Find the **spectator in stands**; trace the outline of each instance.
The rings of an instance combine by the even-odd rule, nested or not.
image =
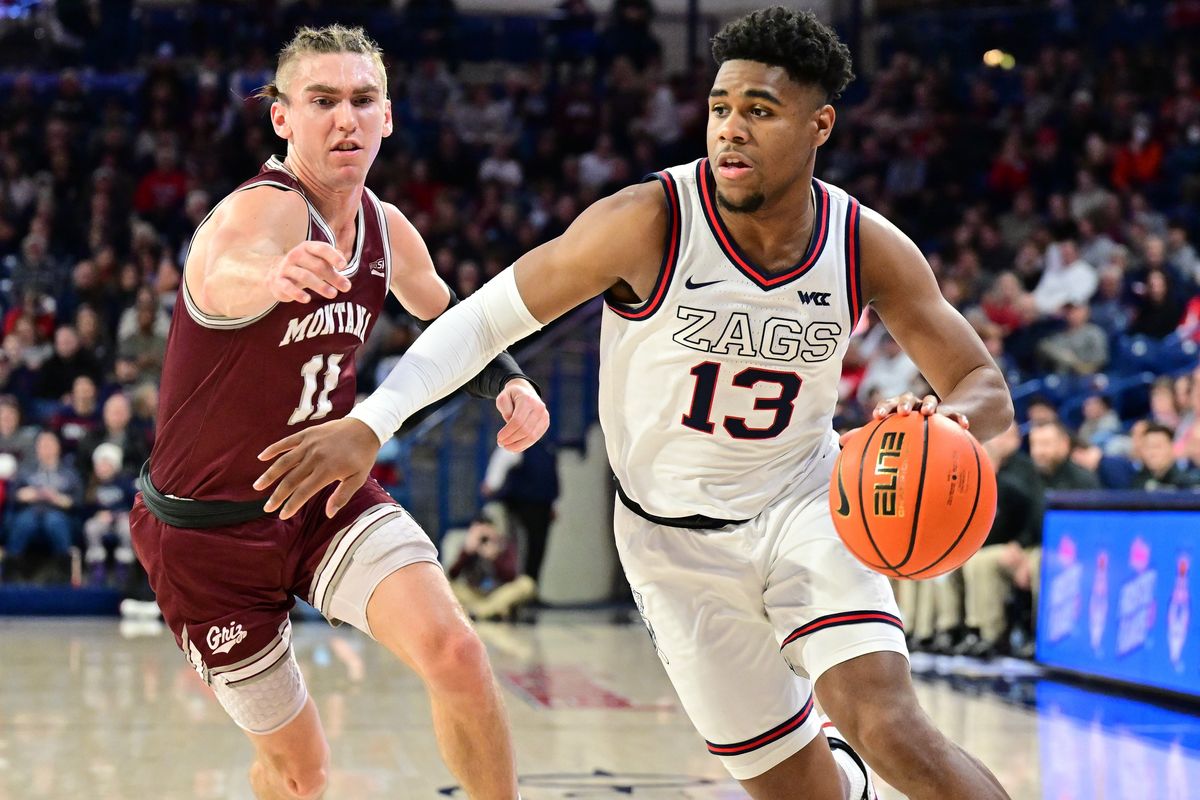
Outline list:
[[[1031,398],[1026,408],[1026,417],[1029,423],[1034,426],[1045,423],[1058,422],[1059,416],[1056,404],[1047,398],[1039,395]]]
[[[1146,426],[1139,449],[1143,468],[1133,478],[1132,488],[1151,491],[1175,489],[1189,489],[1196,486],[1193,476],[1177,462],[1173,446],[1174,430],[1154,422]]]
[[[121,339],[118,346],[118,358],[131,360],[135,364],[143,377],[156,379],[161,370],[166,348],[166,338],[155,329],[158,313],[157,300],[151,296],[149,298],[139,297],[136,308],[136,329],[130,334]]]
[[[1159,376],[1151,386],[1149,397],[1150,413],[1151,421],[1175,430],[1179,427],[1181,421],[1180,410],[1176,404],[1174,381],[1170,376]]]
[[[139,312],[144,308],[151,308],[155,309],[153,330],[154,334],[165,338],[169,335],[170,316],[164,311],[152,287],[144,283],[139,269],[133,264],[127,264],[122,268],[120,280],[124,283],[128,279],[129,285],[122,300],[123,309],[117,322],[116,338],[119,342],[138,332],[139,326]]]
[[[155,382],[145,381],[136,386],[132,391],[131,397],[133,410],[132,430],[138,433],[147,442],[147,446],[152,446],[155,433],[158,404],[158,387]]]
[[[998,224],[1001,237],[1007,247],[1013,252],[1032,238],[1036,230],[1042,223],[1036,208],[1036,197],[1032,191],[1025,189],[1014,195],[1011,209],[999,217]]]
[[[1052,245],[1047,249],[1044,259],[1044,271],[1033,292],[1034,304],[1040,314],[1047,315],[1057,314],[1068,303],[1086,305],[1096,291],[1098,280],[1096,269],[1080,257],[1076,243],[1073,239],[1065,239]]]
[[[71,390],[77,378],[81,376],[88,376],[94,383],[100,379],[100,369],[93,353],[82,349],[77,331],[70,325],[61,325],[54,333],[54,352],[41,366],[39,384],[37,390],[38,397],[57,402],[62,400]]]
[[[1091,320],[1109,335],[1124,333],[1128,329],[1132,314],[1124,299],[1124,274],[1118,263],[1110,262],[1100,269],[1098,287],[1090,302]]]
[[[1100,489],[1098,478],[1070,460],[1072,441],[1071,432],[1059,421],[1036,423],[1029,432],[1030,454],[1039,479],[1041,491],[1033,494],[1031,531],[1033,535],[1019,548],[1008,547],[1000,567],[1009,575],[1013,586],[1031,592],[1033,609],[1037,608],[1040,586],[1041,522],[1045,507],[1044,492],[1055,490]],[[997,603],[1003,606],[1004,598],[1002,594],[984,599],[978,596],[974,606],[978,613],[986,614],[986,609]],[[969,598],[971,593],[973,571],[966,571],[964,577]],[[985,653],[986,646],[981,630],[980,643],[972,652],[977,655]],[[985,574],[986,560],[979,565],[978,571]],[[989,581],[989,573],[981,577],[986,586]],[[971,645],[966,642],[960,651],[971,649]],[[972,618],[968,611],[968,626]],[[994,592],[995,580],[991,580]]]
[[[78,506],[81,495],[81,486],[77,473],[62,463],[60,439],[51,431],[42,431],[36,438],[34,462],[22,467],[14,480],[10,494],[14,502],[14,515],[5,546],[9,558],[17,562],[28,576],[30,565],[23,560],[27,549],[36,542],[45,542],[54,557],[62,557],[68,554],[73,541],[74,525],[71,515]]]
[[[1086,471],[1095,474],[1103,489],[1129,489],[1135,473],[1134,465],[1124,456],[1106,454],[1101,447],[1077,438],[1072,442],[1071,458],[1072,462]]]
[[[473,619],[511,619],[518,608],[534,599],[537,591],[535,581],[518,571],[517,543],[509,534],[501,509],[491,505],[484,507],[470,525],[462,551],[449,571],[452,589],[464,608]]]
[[[1077,433],[1079,439],[1086,443],[1096,445],[1102,448],[1108,440],[1122,431],[1122,425],[1118,416],[1112,407],[1111,400],[1104,394],[1092,394],[1085,399],[1083,406],[1083,414],[1084,420]]]
[[[89,434],[101,427],[100,411],[96,384],[89,376],[81,375],[75,379],[69,396],[66,403],[62,404],[50,419],[50,427],[59,437],[63,448],[67,453],[74,454],[77,450],[81,441]]]
[[[102,427],[90,432],[80,441],[77,459],[77,465],[85,482],[91,478],[93,453],[102,444],[111,444],[119,448],[124,456],[120,469],[136,476],[149,455],[149,446],[143,434],[132,427],[132,409],[128,397],[122,392],[116,392],[109,396],[102,406]]]
[[[1129,329],[1131,333],[1138,333],[1160,339],[1175,331],[1183,318],[1183,309],[1173,294],[1167,273],[1162,270],[1151,270],[1146,276],[1143,289],[1138,297],[1134,317]]]
[[[1100,327],[1089,321],[1089,308],[1086,304],[1069,302],[1062,307],[1068,328],[1044,339],[1039,347],[1039,354],[1052,372],[1081,375],[1093,374],[1102,370],[1109,360],[1107,336]]]
[[[1180,376],[1175,385],[1177,404],[1182,394],[1185,402],[1180,407],[1182,412],[1176,431],[1176,450],[1181,453],[1183,444],[1194,429],[1200,427],[1200,371],[1199,364],[1186,376]]]
[[[1200,294],[1196,294],[1190,298],[1184,310],[1183,315],[1177,330],[1181,337],[1200,343]]]
[[[163,230],[170,226],[176,215],[182,210],[188,190],[188,177],[179,164],[179,154],[174,145],[160,142],[156,148],[154,156],[154,168],[145,175],[137,186],[133,200],[135,210]]]
[[[38,379],[37,368],[29,363],[27,356],[29,351],[23,344],[20,335],[15,332],[4,337],[2,351],[0,355],[0,393],[16,398],[22,407],[26,407],[33,395]]]
[[[1153,135],[1152,121],[1147,114],[1137,114],[1134,119],[1128,141],[1118,149],[1113,160],[1112,183],[1118,190],[1123,190],[1155,183],[1160,178],[1164,152],[1163,146]]]
[[[1079,249],[1081,258],[1088,263],[1102,268],[1109,263],[1118,246],[1106,232],[1098,230],[1093,220],[1089,218],[1085,218],[1078,221],[1079,243]]]
[[[37,429],[31,426],[23,426],[20,404],[12,396],[1,396],[0,401],[0,454],[6,454],[15,458],[18,464],[31,463],[35,456],[35,444]]]
[[[955,652],[976,657],[991,657],[1002,648],[1008,624],[1005,612],[1006,599],[1019,573],[1028,562],[1039,557],[1032,550],[1039,546],[1041,520],[1038,510],[1042,491],[1040,478],[1032,462],[1021,450],[1021,437],[1016,424],[983,446],[997,475],[997,512],[985,544],[962,568],[967,633],[956,645]]]
[[[909,391],[921,375],[915,364],[900,347],[891,336],[885,332],[880,340],[879,347],[869,363],[858,390],[858,402],[865,408],[873,405],[872,398],[893,397]]]
[[[1193,426],[1188,433],[1183,443],[1183,458],[1181,462],[1182,468],[1188,472],[1194,484],[1200,485],[1200,427]]]
[[[111,368],[114,355],[111,338],[106,326],[99,313],[92,306],[82,305],[77,308],[75,319],[75,329],[78,336],[81,352],[90,353],[96,364],[99,376],[103,378]]]
[[[894,580],[893,586],[902,617],[906,622],[907,639],[912,650],[946,654],[953,651],[961,639],[963,627],[963,584],[961,570],[957,570],[936,580],[919,581],[907,580]]]
[[[550,526],[554,516],[553,506],[559,495],[556,449],[553,444],[540,441],[520,453],[513,453],[500,447],[494,450],[486,471],[482,491],[485,497],[500,503],[507,518],[506,529],[514,535],[522,535],[524,539],[523,573],[538,583],[547,544]]]
[[[1186,226],[1179,222],[1174,222],[1169,225],[1167,244],[1167,256],[1170,263],[1184,279],[1194,285],[1200,285],[1200,258],[1195,247],[1189,241],[1188,231]]]
[[[656,12],[651,0],[615,0],[612,7],[612,15],[608,26],[601,37],[601,50],[606,64],[619,57],[626,57],[639,72],[661,61],[662,46],[650,27]]]
[[[124,457],[118,445],[104,442],[91,453],[91,476],[84,495],[83,506],[85,517],[83,529],[86,545],[84,562],[93,574],[101,572],[112,561],[126,568],[134,559],[130,538],[129,511],[133,502],[135,491],[132,475],[121,467]]]
[[[1001,327],[1005,335],[1025,326],[1036,318],[1037,312],[1034,306],[1032,296],[1024,289],[1015,273],[1008,271],[999,274],[983,297],[981,307],[990,320]]]
[[[1095,475],[1070,462],[1072,439],[1070,431],[1061,421],[1035,423],[1029,432],[1030,455],[1039,477],[1046,490],[1079,490],[1100,488]]]

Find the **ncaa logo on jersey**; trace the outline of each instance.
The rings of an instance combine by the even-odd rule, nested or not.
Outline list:
[[[385,276],[386,273],[385,260],[381,258],[371,263],[370,267],[370,271],[373,276]]]

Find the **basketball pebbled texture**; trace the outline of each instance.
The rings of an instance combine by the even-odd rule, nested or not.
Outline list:
[[[893,578],[928,579],[962,566],[985,542],[996,512],[996,480],[991,464],[976,438],[945,415],[925,416],[916,412],[906,415],[893,415],[867,424],[850,438],[837,459],[831,480],[830,507],[835,527],[849,550],[867,567]]]

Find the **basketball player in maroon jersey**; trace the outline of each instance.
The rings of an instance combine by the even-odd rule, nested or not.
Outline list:
[[[332,27],[300,30],[280,55],[275,82],[266,88],[275,132],[288,143],[286,158],[275,157],[216,207],[197,230],[187,259],[164,365],[157,438],[131,518],[134,541],[168,624],[189,660],[257,749],[249,780],[258,798],[315,798],[324,794],[330,757],[315,704],[308,695],[292,650],[288,612],[298,594],[334,623],[346,621],[376,639],[419,673],[430,695],[437,738],[444,759],[472,798],[511,800],[517,795],[514,759],[505,715],[485,651],[451,593],[429,538],[373,479],[352,490],[328,492],[298,515],[285,519],[264,509],[264,494],[251,486],[262,468],[257,456],[268,444],[292,432],[347,414],[355,399],[355,355],[378,317],[389,289],[418,319],[430,320],[455,303],[452,293],[436,274],[421,237],[394,206],[380,202],[363,182],[384,138],[393,128],[379,48],[359,29]],[[517,451],[536,441],[549,424],[544,406],[511,357],[501,354],[473,380],[473,392],[494,398],[506,422],[498,443]]]
[[[454,387],[503,347],[596,294],[607,298],[601,336],[600,414],[612,466],[619,479],[614,525],[621,561],[681,702],[713,752],[756,800],[873,800],[859,754],[889,783],[912,800],[1000,800],[1009,796],[986,767],[940,733],[920,707],[910,678],[902,627],[887,580],[857,563],[834,532],[827,494],[837,446],[831,425],[841,360],[864,304],[870,303],[939,395],[891,397],[874,412],[950,416],[985,440],[1007,427],[1014,413],[1005,381],[972,328],[942,296],[927,261],[908,237],[839,188],[813,178],[817,150],[831,135],[836,115],[831,102],[851,80],[850,52],[815,16],[775,7],[729,23],[712,42],[719,70],[709,98],[708,159],[672,168],[590,206],[561,237],[532,251],[430,327],[376,392],[348,417],[289,436],[263,453],[274,462],[255,485],[276,487],[266,506],[301,515],[318,486],[359,486],[381,444],[411,413]],[[812,707],[815,697],[857,753],[823,730]]]

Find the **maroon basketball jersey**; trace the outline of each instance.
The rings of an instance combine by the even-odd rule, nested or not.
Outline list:
[[[209,316],[199,309],[183,281],[170,330],[162,377],[156,439],[151,458],[153,484],[163,493],[189,499],[246,501],[264,498],[251,484],[268,466],[256,458],[269,444],[308,427],[345,416],[353,406],[356,393],[355,354],[371,332],[390,287],[391,257],[383,206],[370,190],[364,190],[358,216],[354,252],[342,274],[350,279],[351,289],[329,300],[313,293],[310,303],[280,302],[256,317],[236,319]],[[264,185],[304,195],[303,187],[276,156],[271,158],[256,175],[234,192]],[[334,243],[333,232],[307,197],[309,213],[308,240]]]

